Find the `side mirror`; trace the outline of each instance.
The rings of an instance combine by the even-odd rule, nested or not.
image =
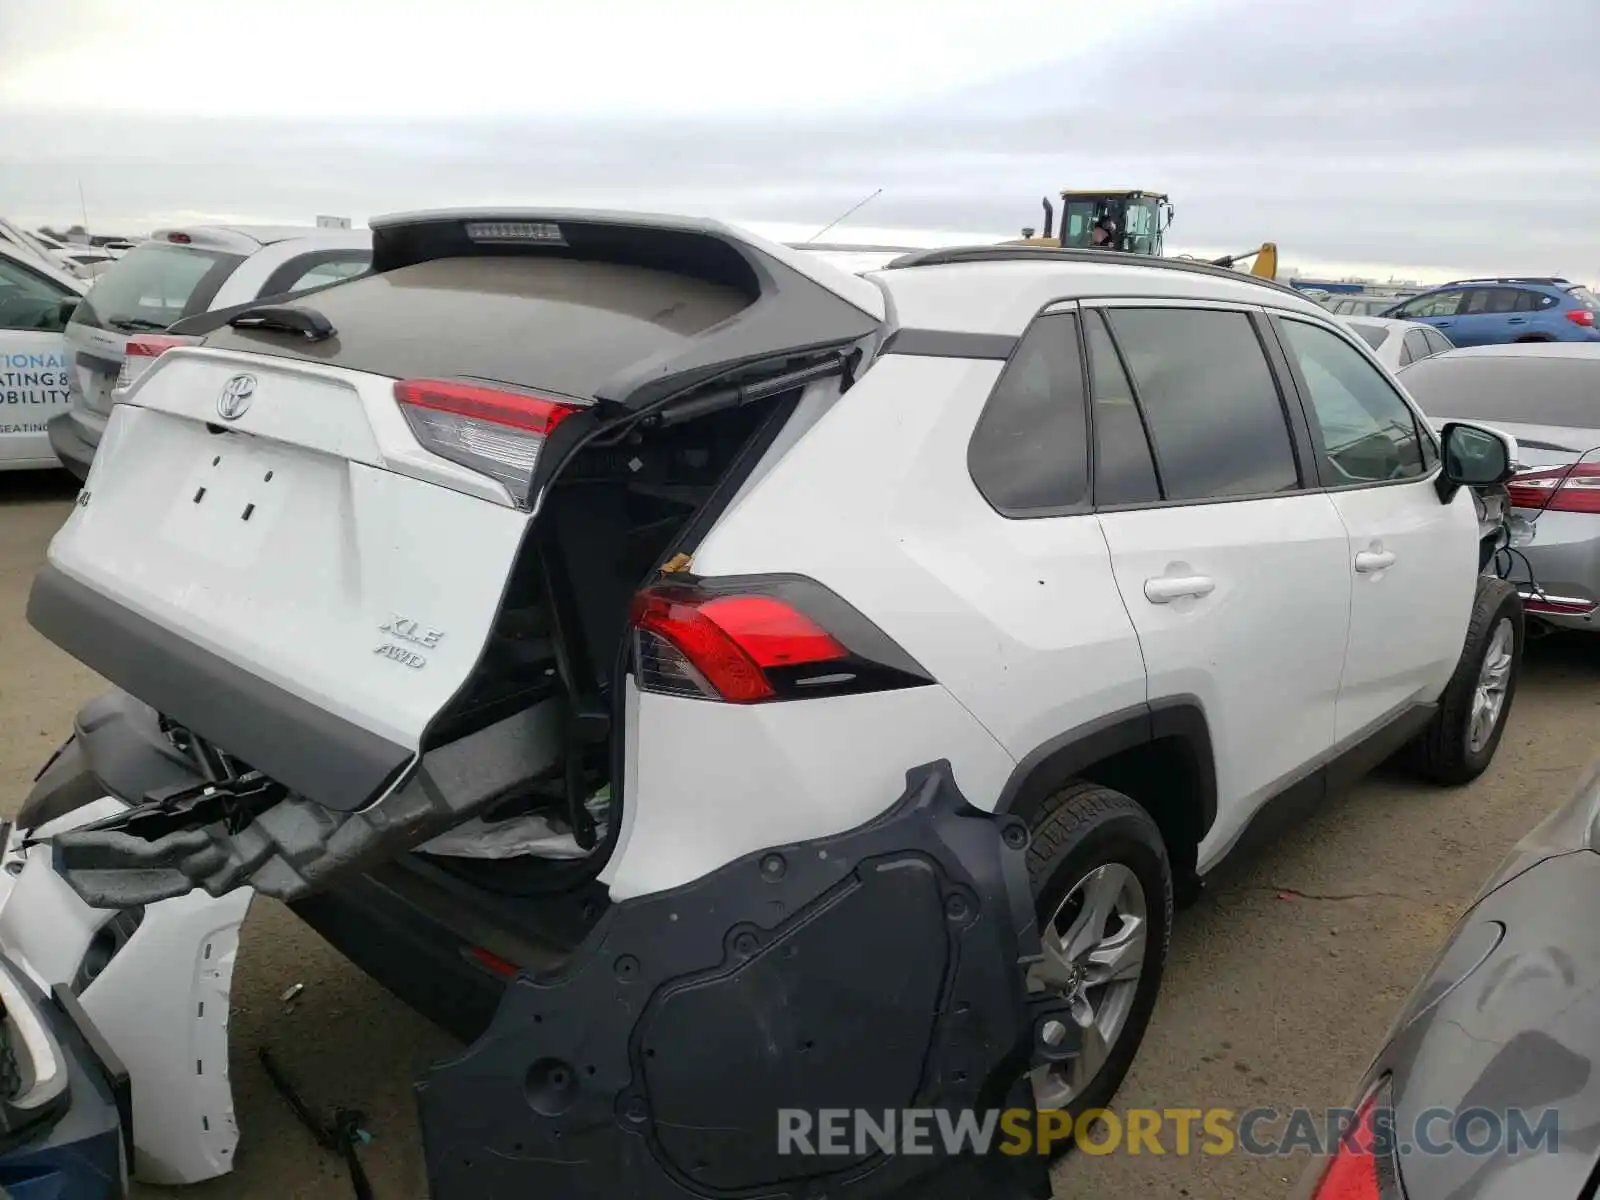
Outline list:
[[[1518,448],[1515,439],[1508,434],[1482,426],[1458,422],[1449,422],[1444,425],[1441,432],[1443,467],[1439,480],[1440,498],[1448,502],[1460,487],[1488,487],[1506,483],[1514,474]]]

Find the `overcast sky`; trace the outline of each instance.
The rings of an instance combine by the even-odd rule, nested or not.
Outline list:
[[[1135,186],[1169,191],[1177,208],[1170,249],[1216,255],[1277,241],[1285,266],[1433,279],[1488,272],[1559,272],[1600,281],[1600,0],[1111,0],[672,0],[275,0],[269,5],[213,0],[0,0],[0,213],[31,225],[79,220],[79,183],[94,231],[140,233],[160,224],[219,218],[304,223],[320,212],[354,217],[446,204],[573,204],[711,213],[794,239],[808,236],[880,186],[884,191],[828,240],[1000,238],[1040,222],[1040,197],[1064,187]]]

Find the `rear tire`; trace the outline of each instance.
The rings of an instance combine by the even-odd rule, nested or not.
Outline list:
[[[1046,961],[1030,972],[1029,988],[1074,995],[1074,1016],[1080,1028],[1093,1030],[1085,1039],[1085,1055],[1076,1062],[1033,1072],[1035,1103],[1041,1109],[1064,1109],[1074,1120],[1084,1111],[1106,1107],[1119,1088],[1142,1041],[1156,1001],[1167,956],[1173,908],[1173,877],[1162,835],[1148,812],[1126,795],[1093,783],[1076,781],[1046,800],[1033,817],[1028,866],[1040,931],[1046,942]]]
[[[1504,580],[1484,577],[1480,582],[1461,657],[1453,676],[1441,696],[1437,713],[1408,749],[1408,765],[1421,777],[1444,786],[1460,786],[1478,778],[1491,763],[1504,732],[1519,678],[1526,635],[1524,611],[1515,586]]]

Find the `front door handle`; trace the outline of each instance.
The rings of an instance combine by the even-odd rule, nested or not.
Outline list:
[[[1370,573],[1383,570],[1393,565],[1397,559],[1393,551],[1364,551],[1356,554],[1354,562],[1355,570],[1361,573]]]
[[[1522,317],[1513,317],[1508,319],[1508,324],[1526,324],[1526,318]]]
[[[1166,604],[1176,599],[1190,597],[1199,598],[1210,594],[1215,588],[1214,580],[1208,577],[1197,576],[1164,576],[1147,579],[1144,585],[1144,593],[1148,601],[1155,604]]]

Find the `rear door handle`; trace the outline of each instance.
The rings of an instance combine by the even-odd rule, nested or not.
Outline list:
[[[1354,562],[1355,570],[1361,573],[1370,573],[1383,570],[1393,565],[1397,559],[1393,551],[1364,551],[1356,554]]]
[[[1508,319],[1508,324],[1522,324],[1526,323],[1526,318],[1522,317],[1513,317]]]
[[[1144,593],[1148,601],[1155,604],[1166,604],[1176,599],[1188,597],[1200,598],[1210,594],[1215,588],[1214,580],[1204,576],[1162,576],[1145,580]]]

